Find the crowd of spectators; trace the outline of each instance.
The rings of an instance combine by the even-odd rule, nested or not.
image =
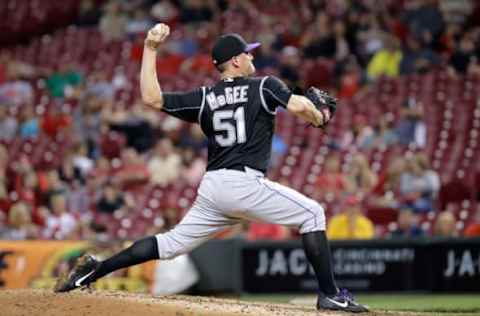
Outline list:
[[[205,169],[206,143],[200,127],[184,125],[174,118],[167,118],[143,106],[139,100],[113,100],[118,91],[132,88],[125,76],[123,64],[110,76],[100,71],[84,73],[78,61],[65,59],[52,69],[31,65],[15,58],[8,49],[0,52],[0,139],[3,143],[0,148],[0,239],[70,239],[85,238],[93,231],[105,231],[94,219],[96,213],[119,217],[136,209],[138,188],[147,185],[166,187],[180,183],[193,187],[197,186]],[[437,67],[446,67],[451,76],[462,74],[480,74],[480,29],[479,8],[474,1],[422,0],[388,1],[280,1],[255,1],[173,0],[99,1],[83,0],[75,24],[79,27],[97,27],[106,41],[127,41],[131,43],[129,62],[139,63],[145,33],[156,21],[173,25],[172,38],[159,49],[158,73],[162,76],[193,73],[216,77],[209,55],[211,42],[220,32],[233,31],[241,33],[248,39],[263,42],[253,61],[260,72],[279,75],[298,94],[310,84],[328,89],[342,100],[350,98],[381,76],[394,77],[416,73],[424,73]],[[440,177],[429,165],[429,160],[423,151],[428,139],[422,105],[409,97],[399,111],[401,119],[395,120],[391,114],[385,114],[372,126],[363,115],[355,115],[351,128],[328,144],[333,149],[316,181],[313,195],[318,201],[337,202],[339,209],[326,211],[332,216],[327,234],[333,239],[366,239],[374,237],[379,233],[364,211],[365,204],[398,209],[397,225],[386,235],[392,237],[419,237],[425,235],[456,236],[455,215],[447,209],[439,209],[437,199],[441,185]],[[43,137],[69,140],[68,150],[51,159],[59,159],[58,167],[46,169],[36,168],[31,156],[11,157],[8,146],[17,139],[36,141]],[[413,148],[407,155],[394,156],[381,173],[372,166],[364,152],[378,148],[394,148],[398,146]],[[238,230],[247,238],[289,238],[291,231],[260,224]],[[48,91],[52,105],[40,112],[34,102],[33,78],[43,78],[42,87]],[[289,146],[276,134],[273,149],[272,169],[278,167]],[[438,212],[437,220],[432,230],[421,230],[418,217],[432,212]],[[465,236],[480,236],[480,208],[474,223],[465,229]],[[179,216],[168,207],[163,229],[170,227]],[[344,161],[339,153],[348,149],[356,152]],[[78,104],[74,108],[68,104],[72,99]],[[181,36],[174,32],[176,28],[183,30]]]

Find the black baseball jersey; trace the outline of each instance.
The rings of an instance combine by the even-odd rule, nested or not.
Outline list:
[[[230,78],[217,82],[213,87],[204,87],[185,93],[164,93],[164,102],[163,111],[185,121],[192,122],[198,122],[208,139],[208,158],[207,171],[225,168],[229,169],[247,166],[265,172],[271,156],[271,148],[275,125],[275,117],[278,105],[285,108],[292,93],[282,81],[272,76],[265,77],[242,77]]]

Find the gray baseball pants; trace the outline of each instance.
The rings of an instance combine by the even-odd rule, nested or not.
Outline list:
[[[202,179],[195,202],[179,224],[166,233],[156,235],[160,259],[169,259],[188,252],[213,237],[219,232],[242,221],[259,221],[299,228],[301,234],[317,231],[324,231],[326,227],[324,209],[315,201],[292,189],[275,182],[266,179],[261,172],[246,167],[245,172],[234,170],[224,169],[207,172]]]

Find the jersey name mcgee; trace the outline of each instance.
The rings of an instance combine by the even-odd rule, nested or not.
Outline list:
[[[230,105],[240,103],[244,103],[248,102],[247,94],[249,86],[246,85],[239,86],[227,87],[223,90],[225,91],[224,95],[217,95],[213,92],[208,93],[206,96],[206,100],[209,105],[211,110],[213,111],[217,109],[226,105]]]

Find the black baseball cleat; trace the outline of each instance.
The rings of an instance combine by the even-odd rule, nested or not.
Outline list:
[[[356,302],[351,294],[346,290],[342,289],[335,295],[331,296],[327,296],[320,294],[317,301],[317,310],[332,310],[349,312],[356,313],[369,312],[367,307]]]
[[[60,276],[54,288],[54,292],[67,292],[75,289],[89,286],[90,282],[84,282],[89,276],[93,274],[100,264],[93,256],[89,255],[84,255],[77,260],[74,266],[70,272],[64,275]]]

